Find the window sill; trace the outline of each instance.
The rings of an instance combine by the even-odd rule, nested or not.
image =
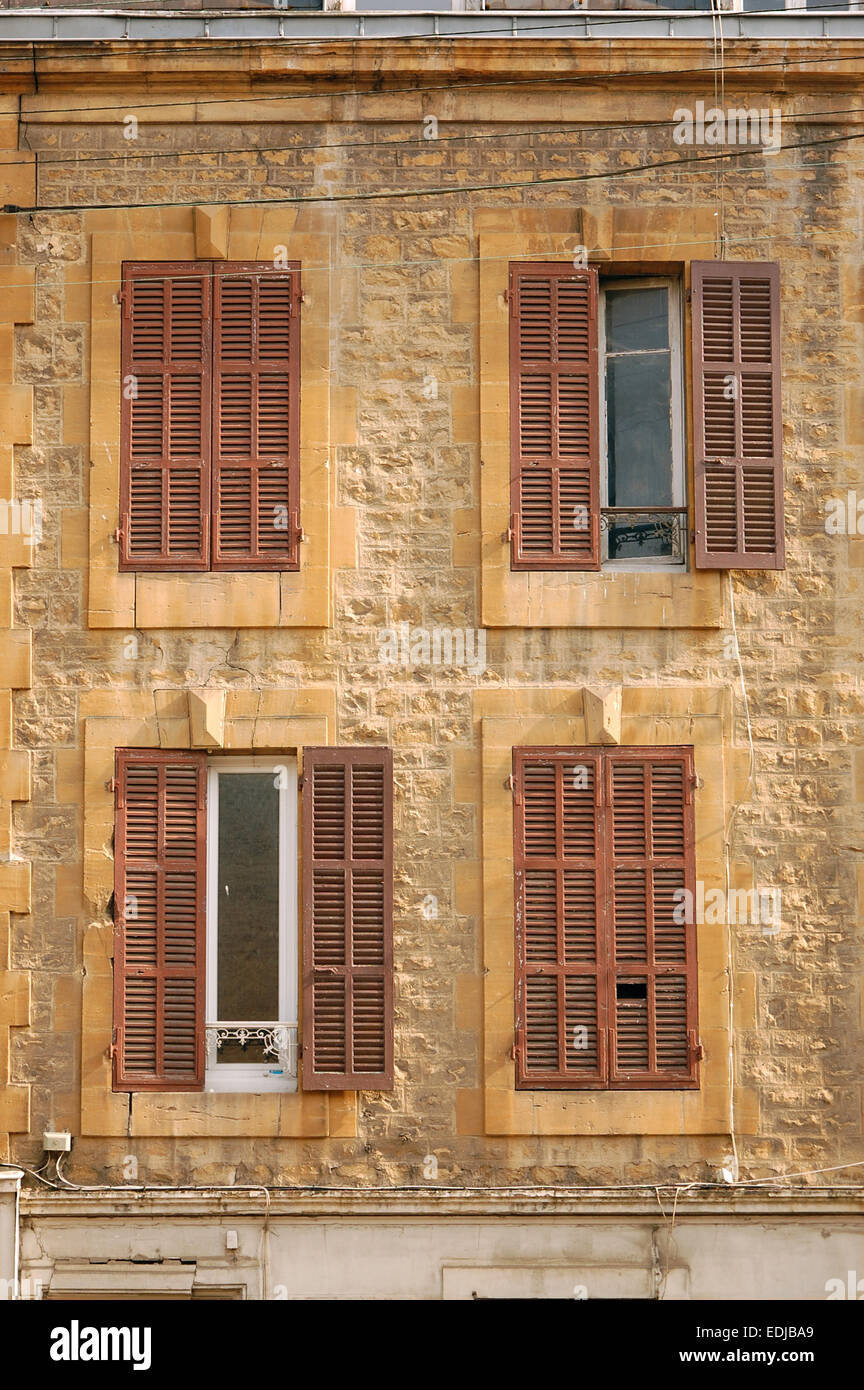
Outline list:
[[[646,628],[721,628],[723,608],[720,572],[651,567],[622,569],[616,566],[597,572],[512,572],[506,545],[500,544],[500,562],[492,558],[493,542],[486,540],[482,572],[482,623],[487,628],[531,627]],[[484,516],[485,537],[496,536],[495,528]]]

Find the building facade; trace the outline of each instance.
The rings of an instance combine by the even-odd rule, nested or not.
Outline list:
[[[55,1298],[857,1297],[864,1293],[861,613],[864,443],[860,15],[825,12],[331,12],[186,6],[147,16],[127,8],[1,11],[0,293],[0,981],[0,1275],[14,1294]]]

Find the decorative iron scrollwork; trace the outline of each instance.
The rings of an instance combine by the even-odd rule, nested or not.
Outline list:
[[[294,1077],[297,1073],[297,1025],[284,1023],[264,1023],[238,1022],[204,1025],[208,1066],[213,1067],[217,1064],[219,1050],[224,1043],[235,1043],[244,1048],[251,1043],[260,1043],[265,1057],[273,1057],[286,1074]]]
[[[602,508],[600,520],[601,529],[609,532],[614,526],[617,544],[642,547],[651,541],[658,540],[669,547],[669,558],[684,563],[687,553],[687,508]]]

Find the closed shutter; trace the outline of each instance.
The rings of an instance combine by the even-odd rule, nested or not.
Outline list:
[[[120,486],[120,569],[202,570],[209,565],[211,290],[209,267],[203,263],[125,263],[123,274],[122,309],[122,381]]]
[[[697,568],[785,568],[781,412],[779,267],[775,264],[747,262],[694,262],[692,268],[694,432],[695,464],[696,562]]]
[[[695,934],[692,907],[695,901],[693,782],[692,750],[621,750],[609,750],[604,756],[606,774],[604,830],[608,912],[607,929],[610,952],[609,1007],[610,1042],[609,1061],[610,1088],[619,1089],[690,1085],[696,1083],[696,1018],[697,996]]]
[[[212,506],[214,519],[213,570],[286,570],[299,568],[299,275],[297,269],[280,271],[254,263],[217,265],[214,276],[215,324],[213,418],[214,457]]]
[[[545,1088],[605,1086],[605,1028],[606,1020],[602,853],[599,818],[601,769],[599,753],[580,750],[569,758],[563,750],[514,750],[515,822],[517,1084]]]
[[[115,838],[114,1082],[116,1090],[201,1090],[204,1072],[205,873],[205,757],[201,753],[117,751]]]
[[[697,995],[695,926],[686,904],[695,902],[692,749],[514,749],[514,837],[516,892],[516,1025],[517,1087],[541,1089],[685,1089],[697,1083]]]
[[[597,309],[598,283],[595,268],[577,269],[566,263],[511,263],[509,285],[510,323],[511,565],[514,570],[600,570],[600,554]]]
[[[384,748],[306,748],[303,753],[302,813],[303,823],[303,1086],[305,1090],[352,1089],[389,1090],[393,1089],[393,862],[392,753]]]

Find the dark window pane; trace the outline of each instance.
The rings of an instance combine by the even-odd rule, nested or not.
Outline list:
[[[277,1021],[279,1008],[278,975],[279,922],[278,915],[278,795],[273,772],[242,774],[219,775],[217,1010],[218,1019],[228,1021]],[[231,1060],[258,1061],[257,1048],[248,1046],[243,1057],[231,1050]],[[227,1044],[219,1052],[223,1060],[228,1060],[229,1053]]]
[[[607,363],[607,382],[609,506],[673,506],[670,357],[667,352],[608,358]],[[657,533],[656,523],[650,518],[629,517],[609,526],[609,558],[640,558],[672,554],[669,538]]]
[[[606,295],[606,352],[612,352],[665,348],[669,347],[668,324],[668,290],[663,286],[634,290],[607,290]]]

